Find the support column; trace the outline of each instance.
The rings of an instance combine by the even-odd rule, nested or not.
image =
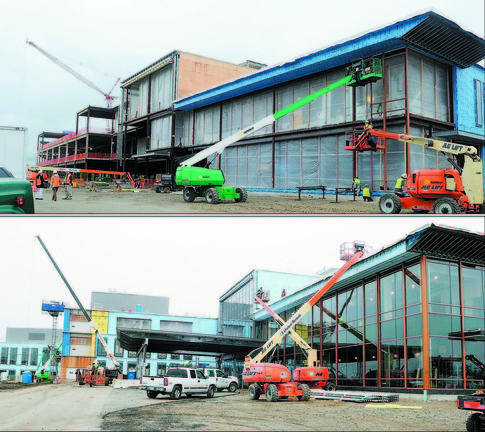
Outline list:
[[[425,255],[422,255],[420,259],[421,290],[422,306],[422,328],[423,350],[422,354],[423,362],[423,389],[427,391],[430,387],[430,346],[429,323],[429,309],[428,300],[427,277],[427,259]]]

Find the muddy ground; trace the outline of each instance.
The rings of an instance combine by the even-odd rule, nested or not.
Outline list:
[[[19,390],[29,388],[46,385],[51,385],[47,383],[28,383],[10,382],[6,381],[4,382],[0,382],[0,391],[15,390]]]
[[[299,402],[295,397],[274,403],[266,402],[263,396],[258,402],[249,400],[246,389],[239,393],[234,395],[223,393],[224,397],[209,399],[202,397],[183,398],[178,401],[172,401],[165,396],[160,396],[151,402],[160,401],[148,406],[126,409],[105,414],[100,427],[105,430],[216,431],[236,430],[241,431],[301,431],[305,430],[356,431],[464,431],[467,413],[457,409],[455,401],[426,401],[403,398],[391,404],[377,403],[373,404],[318,400],[312,399],[307,402]],[[401,408],[388,408],[392,405],[399,405]]]
[[[378,197],[374,197],[374,202],[364,202],[362,197],[358,197],[353,202],[353,196],[345,195],[339,195],[337,203],[335,195],[326,194],[326,198],[322,199],[322,193],[310,194],[302,194],[300,201],[297,193],[248,192],[248,200],[244,203],[236,203],[232,200],[225,200],[216,205],[207,204],[203,198],[198,198],[192,203],[185,203],[181,193],[157,193],[152,189],[136,190],[139,192],[127,191],[118,194],[113,188],[104,189],[97,192],[91,192],[86,188],[73,188],[73,200],[63,200],[64,190],[60,189],[58,200],[53,202],[51,189],[45,189],[43,200],[35,200],[35,210],[37,214],[204,214],[219,214],[223,215],[234,214],[255,215],[268,214],[380,214],[378,206]],[[413,213],[406,209],[403,213]]]

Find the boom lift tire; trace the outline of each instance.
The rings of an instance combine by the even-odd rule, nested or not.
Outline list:
[[[276,402],[278,399],[278,389],[276,385],[274,384],[268,384],[268,385],[266,388],[265,397],[266,395],[266,400],[269,402]]]
[[[105,386],[109,386],[110,382],[109,378],[105,378]]]
[[[331,382],[328,382],[325,386],[325,390],[328,391],[335,391],[336,389],[336,387],[335,383]]]
[[[480,413],[473,413],[467,418],[466,425],[466,431],[469,432],[481,432],[485,431],[485,415],[484,415]]]
[[[170,193],[171,191],[170,187],[166,186],[166,188],[165,186],[163,190],[164,192],[165,193]]]
[[[190,187],[185,187],[183,193],[183,197],[185,202],[192,202],[194,201],[196,197],[196,193],[194,188]]]
[[[248,392],[250,400],[257,400],[260,398],[261,392],[260,386],[254,383],[249,386]]]
[[[161,189],[158,185],[155,189],[156,194],[157,193],[161,193]]]
[[[170,398],[173,400],[179,400],[181,396],[182,392],[180,386],[175,386],[170,394]]]
[[[235,198],[235,202],[246,202],[248,197],[247,190],[243,188],[236,188],[236,193],[238,193],[240,194],[240,198]]]
[[[237,388],[237,384],[234,382],[233,382],[229,385],[228,390],[228,391],[232,393],[236,392]]]
[[[382,214],[399,214],[402,208],[402,204],[400,200],[396,195],[392,194],[384,194],[379,201],[379,208]]]
[[[300,388],[303,392],[303,395],[301,396],[297,396],[298,400],[301,401],[306,401],[310,400],[311,395],[311,391],[309,386],[306,384],[298,384],[297,388],[300,390]]]
[[[456,201],[450,198],[438,198],[433,205],[433,213],[438,214],[460,214],[461,212],[460,207]]]
[[[148,398],[152,398],[153,399],[157,397],[158,393],[159,392],[153,391],[147,391],[147,396]]]
[[[209,385],[209,388],[207,392],[207,398],[213,398],[214,396],[215,390],[215,386],[211,385],[210,387]]]
[[[205,197],[207,203],[211,204],[215,204],[219,203],[220,199],[219,198],[219,192],[214,188],[210,188],[208,189],[207,189]]]

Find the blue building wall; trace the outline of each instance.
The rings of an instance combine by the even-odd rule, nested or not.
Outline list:
[[[21,381],[21,376],[23,372],[28,371],[35,373],[38,363],[41,359],[44,348],[48,348],[48,344],[24,343],[0,342],[0,353],[2,352],[2,348],[8,348],[8,353],[7,364],[0,364],[0,372],[6,372],[11,377],[10,379],[17,381]],[[22,349],[27,348],[29,349],[29,354],[26,365],[22,363]],[[38,349],[37,361],[33,362],[36,364],[31,365],[32,360],[32,349],[34,348]],[[11,359],[11,348],[17,348],[17,355]],[[12,359],[13,364],[10,363]]]
[[[455,114],[455,126],[457,130],[476,134],[483,137],[485,134],[485,126],[482,124],[480,128],[476,123],[476,112],[477,114],[475,87],[475,80],[482,81],[482,108],[484,111],[481,116],[485,117],[485,69],[478,65],[466,69],[462,69],[455,67],[453,68],[454,84],[455,92],[454,96]]]

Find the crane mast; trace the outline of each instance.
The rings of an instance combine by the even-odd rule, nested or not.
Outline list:
[[[87,320],[92,327],[96,336],[100,342],[103,346],[106,352],[108,357],[113,363],[116,369],[121,371],[121,367],[119,363],[116,359],[113,353],[102,336],[98,328],[92,319],[83,306],[81,302],[70,285],[55,261],[45,245],[41,238],[38,235],[34,238],[38,239],[42,247],[46,253],[60,276],[68,289]]]

